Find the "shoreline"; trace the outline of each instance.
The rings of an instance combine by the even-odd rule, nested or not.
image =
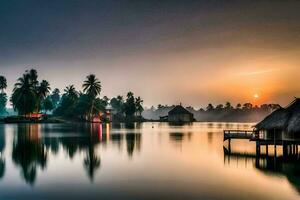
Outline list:
[[[37,121],[33,120],[5,120],[1,119],[0,122],[0,124],[65,124],[80,123],[84,124],[85,123],[94,124],[98,124],[98,123],[102,124],[109,123],[118,124],[125,123],[123,124],[138,123],[166,123],[175,124],[167,121],[152,120],[134,121],[123,121],[97,122],[82,121],[76,120],[55,119]],[[193,121],[195,122],[187,123],[177,123],[181,125],[184,125],[194,123],[256,123],[258,122],[250,121]]]

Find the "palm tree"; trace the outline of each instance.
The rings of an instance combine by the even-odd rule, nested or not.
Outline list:
[[[32,85],[33,83],[33,87],[38,87],[36,88],[37,90],[37,95],[38,99],[37,104],[37,110],[39,113],[41,106],[41,105],[43,101],[47,96],[50,92],[51,88],[50,89],[50,85],[47,80],[42,80],[42,81],[39,86],[35,86],[33,82]]]
[[[134,115],[136,112],[136,107],[134,94],[132,92],[128,92],[127,94],[127,98],[124,104],[124,109],[123,107],[126,117],[130,117],[134,116]]]
[[[4,91],[7,87],[7,81],[5,77],[4,76],[0,76],[0,89],[3,94],[4,92]]]
[[[75,88],[74,85],[69,85],[71,86],[67,86],[64,90],[65,94],[66,95],[70,98],[72,99],[76,99],[78,97],[78,93]]]
[[[30,81],[32,85],[36,90],[37,87],[39,82],[38,81],[38,74],[36,70],[35,69],[31,69],[31,70],[24,72],[27,73],[30,79]]]
[[[90,112],[89,114],[91,120],[94,110],[95,98],[100,94],[101,90],[101,83],[96,77],[94,74],[90,74],[92,75],[88,75],[82,86],[83,88],[83,92],[86,92],[91,98],[91,105]]]
[[[40,84],[38,88],[38,94],[41,98],[42,99],[46,98],[46,97],[50,92],[51,89],[50,86],[49,82],[45,80],[43,80]]]
[[[15,85],[11,99],[14,109],[18,110],[19,113],[22,114],[26,115],[34,111],[34,110],[36,106],[36,92],[31,82],[30,76],[26,73],[27,74],[23,74],[23,76],[19,78],[17,83]]]
[[[83,87],[83,91],[86,92],[86,93],[94,98],[100,94],[101,90],[101,82],[96,78],[97,77],[93,74],[87,76],[82,87]]]
[[[0,115],[4,114],[5,112],[6,114],[6,107],[7,101],[7,97],[6,93],[0,93]]]
[[[56,108],[59,102],[61,97],[60,96],[60,90],[57,88],[55,88],[52,93],[51,96],[51,98],[54,108]]]
[[[138,114],[138,116],[141,116],[141,114],[143,111],[144,110],[142,105],[143,103],[143,99],[142,101],[141,97],[137,97],[135,100],[136,110]]]

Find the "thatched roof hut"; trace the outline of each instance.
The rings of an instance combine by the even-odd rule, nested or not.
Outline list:
[[[299,113],[295,113],[290,119],[287,127],[287,131],[290,132],[294,132],[292,133],[299,132],[300,132],[300,111]]]
[[[183,114],[193,114],[191,113],[186,109],[182,106],[180,105],[178,105],[176,106],[171,110],[167,113],[170,115]]]
[[[300,99],[298,98],[297,98],[285,108],[280,108],[273,112],[269,115],[263,120],[256,125],[255,126],[256,130],[275,130],[273,129],[279,130],[283,130],[289,132],[300,132]]]
[[[284,108],[280,108],[276,110],[269,115],[263,120],[256,125],[255,126],[256,129],[259,130],[265,130],[278,129],[282,129],[285,127],[287,120],[288,116]]]
[[[168,121],[171,122],[192,122],[194,121],[194,117],[193,114],[186,109],[182,106],[180,105],[176,105],[172,110],[168,112]]]

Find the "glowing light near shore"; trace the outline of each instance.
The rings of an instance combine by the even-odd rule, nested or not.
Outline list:
[[[259,96],[258,94],[254,94],[253,96],[256,100],[257,98],[258,100]]]

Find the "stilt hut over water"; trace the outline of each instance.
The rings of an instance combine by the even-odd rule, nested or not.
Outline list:
[[[285,140],[289,141],[290,140],[300,140],[300,99],[298,98],[294,98],[296,99],[285,108],[280,108],[275,111],[269,115],[263,120],[256,125],[255,126],[255,131],[259,133],[259,138],[264,139],[268,139]]]
[[[181,123],[192,122],[194,121],[194,117],[192,113],[187,110],[180,104],[180,105],[175,106],[170,112],[169,110],[168,117],[168,121],[174,123]]]

